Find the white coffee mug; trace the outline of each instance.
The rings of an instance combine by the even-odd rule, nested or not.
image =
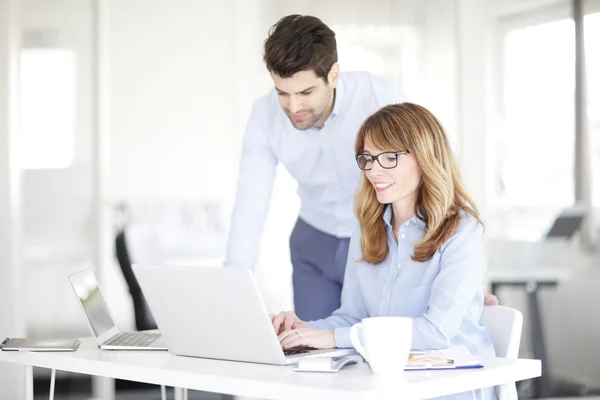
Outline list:
[[[412,318],[400,317],[374,317],[363,319],[361,323],[356,324],[352,327],[350,335],[351,341],[356,350],[367,360],[374,374],[380,375],[401,374],[407,363],[410,351],[412,339],[413,322]]]

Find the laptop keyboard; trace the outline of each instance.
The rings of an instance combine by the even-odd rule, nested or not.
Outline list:
[[[314,350],[314,348],[306,347],[296,347],[294,348],[288,349],[284,349],[284,355],[287,356],[298,355],[306,353],[312,350]]]
[[[122,333],[114,337],[109,341],[104,344],[114,346],[139,347],[146,347],[159,338],[160,334],[158,333],[151,333],[133,332],[131,333]]]

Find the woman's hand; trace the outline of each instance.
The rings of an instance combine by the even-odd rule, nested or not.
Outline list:
[[[271,320],[275,331],[277,335],[281,334],[282,332],[300,328],[308,328],[308,325],[303,321],[299,319],[293,311],[288,311],[286,312],[282,312],[277,315],[270,314]]]
[[[336,347],[335,342],[334,331],[328,330],[322,330],[306,328],[299,328],[297,329],[283,331],[278,337],[282,348],[287,349],[301,346],[305,346],[317,349],[332,349]]]
[[[484,292],[484,305],[491,306],[499,305],[499,301],[497,297],[497,296],[487,292]]]

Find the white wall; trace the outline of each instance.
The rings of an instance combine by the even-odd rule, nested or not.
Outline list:
[[[110,161],[111,201],[149,202],[153,200],[176,201],[183,199],[204,200],[221,204],[228,224],[236,184],[243,133],[253,102],[272,87],[262,60],[262,46],[271,22],[264,18],[263,0],[233,0],[218,2],[183,0],[172,2],[154,0],[150,1],[110,1],[111,132]],[[289,231],[297,215],[298,205],[289,200],[290,195],[295,199],[295,187],[281,170],[274,186],[273,204],[287,204],[268,215],[262,242],[264,246],[259,257],[259,267],[256,271],[269,309],[275,312],[291,306],[289,257],[287,253],[287,238],[282,232]]]
[[[34,47],[69,48],[74,50],[76,59],[73,163],[67,169],[23,170],[22,222],[23,226],[23,276],[26,283],[23,290],[23,300],[27,323],[28,334],[33,337],[42,336],[70,336],[87,332],[83,319],[67,279],[68,274],[86,268],[94,267],[93,255],[94,239],[92,206],[93,106],[92,78],[93,54],[93,0],[63,0],[57,3],[40,0],[22,0],[21,27],[24,46]]]
[[[47,248],[67,243],[72,248],[79,238],[85,239],[78,242],[79,252],[89,254],[89,227],[91,192],[92,124],[92,96],[91,89],[92,57],[92,0],[61,0],[59,4],[40,0],[22,0],[23,10],[21,20],[25,47],[44,45],[50,47],[74,49],[76,58],[76,79],[73,164],[68,168],[47,170],[24,170],[24,205],[23,220],[26,246],[39,248],[43,246]],[[50,206],[53,211],[50,215],[47,211]],[[29,258],[30,252],[25,255]]]
[[[18,166],[17,141],[17,113],[16,102],[18,94],[16,86],[17,79],[17,55],[19,40],[19,1],[2,1],[0,5],[0,194],[0,244],[0,310],[0,341],[7,337],[18,337],[24,335],[24,319],[21,310],[20,287],[21,278],[20,255],[20,225],[19,221],[20,175]],[[0,398],[7,399],[23,398],[25,394],[24,368],[2,363],[0,367]]]
[[[257,76],[264,72],[261,59],[265,29],[257,29],[261,22],[260,1],[127,1],[107,1],[109,24],[108,41],[110,80],[110,139],[110,195],[105,199],[105,205],[120,200],[147,201],[155,199],[206,199],[222,203],[224,212],[228,214],[234,189],[242,131],[253,101],[260,93]],[[74,48],[77,60],[77,100],[74,163],[69,169],[25,171],[23,205],[26,285],[24,295],[30,336],[85,334],[86,329],[66,279],[68,273],[94,266],[93,252],[92,175],[94,111],[93,104],[93,1],[63,0],[51,3],[38,0],[24,0],[22,20],[25,39],[51,38],[51,46]],[[105,291],[121,328],[130,328],[132,315],[128,295],[117,265],[113,262],[104,274]]]
[[[65,169],[24,171],[24,225],[27,245],[37,245],[52,238],[48,231],[61,232],[58,236],[62,238],[62,231],[66,236],[68,230],[78,229],[85,220],[84,215],[88,212],[91,188],[89,177],[92,147],[91,138],[91,95],[90,91],[91,57],[91,1],[61,0],[60,5],[42,0],[22,0],[23,9],[21,19],[24,42],[25,46],[36,46],[43,44],[49,47],[70,48],[74,50],[76,55],[76,98],[73,164]],[[49,202],[55,212],[49,216],[47,210]],[[78,217],[72,216],[74,209]]]
[[[501,17],[509,16],[525,12],[534,11],[548,7],[552,7],[558,5],[570,5],[570,0],[487,0],[487,3],[491,12],[495,15]]]
[[[254,97],[254,75],[247,76],[252,64],[261,66],[261,41],[251,34],[259,19],[247,17],[258,12],[260,2],[156,1],[129,1],[107,1],[109,24],[107,48],[110,53],[110,146],[109,197],[103,200],[109,205],[115,200],[204,199],[226,202],[234,190],[241,130]],[[68,169],[24,171],[23,220],[27,285],[24,290],[29,332],[33,336],[85,334],[86,329],[66,279],[68,273],[94,266],[93,249],[92,173],[94,116],[93,67],[94,62],[93,1],[63,0],[57,3],[37,0],[24,0],[22,20],[24,36],[29,44],[40,38],[51,38],[50,46],[74,48],[77,61],[77,99],[74,164]],[[131,306],[118,266],[113,262],[104,273],[105,292],[122,328],[131,328]],[[242,104],[233,93],[245,93],[246,103]],[[49,278],[57,282],[58,288],[47,284]],[[254,39],[257,52],[250,53]]]
[[[374,0],[368,3],[361,0],[332,0],[328,1],[310,0],[301,0],[292,2],[273,0],[265,0],[265,17],[270,26],[286,15],[293,14],[313,15],[319,18],[329,26],[336,24],[357,25],[404,24],[413,24],[418,17],[420,9],[419,2],[408,0]]]
[[[457,84],[457,59],[458,55],[455,48],[456,44],[456,19],[448,17],[455,14],[455,3],[443,0],[428,0],[422,3],[421,21],[419,25],[422,40],[421,63],[423,84],[419,96],[415,101],[425,104],[443,123],[448,133],[453,137],[457,137],[457,109],[456,98]],[[459,146],[456,141],[453,146]]]
[[[164,1],[131,0],[110,2],[111,112],[110,180],[112,199],[188,197],[221,199],[231,194],[236,157],[230,149],[235,132],[234,107],[235,72],[239,69],[233,52],[235,33],[232,1],[215,2],[190,0]]]
[[[487,123],[487,117],[489,113],[488,97],[490,88],[486,72],[490,66],[488,55],[490,50],[492,21],[489,8],[485,3],[479,0],[459,0],[455,2],[456,39],[455,46],[457,57],[457,90],[456,94],[457,108],[457,127],[460,140],[459,160],[466,186],[485,218],[487,211],[487,193],[486,189],[489,184],[489,160],[488,141],[489,133]]]

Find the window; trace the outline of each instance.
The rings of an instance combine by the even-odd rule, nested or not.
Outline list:
[[[75,55],[72,49],[34,49],[26,48],[21,50],[20,61],[20,110],[21,148],[22,169],[50,169],[65,168],[71,165],[73,157],[73,149],[75,114]]]
[[[537,240],[544,234],[559,210],[574,205],[574,161],[575,129],[574,125],[575,89],[575,51],[574,22],[570,17],[545,23],[512,29],[505,34],[502,44],[501,121],[496,127],[494,153],[496,174],[490,204],[503,233],[519,239]],[[600,13],[586,15],[584,19],[589,127],[594,148],[592,177],[600,174]],[[596,205],[600,204],[600,185],[592,179],[593,200]]]
[[[593,205],[600,206],[600,13],[594,13],[586,16],[584,20],[585,38],[586,66],[587,81],[586,86],[588,102],[587,114],[589,119],[589,127],[592,145],[594,148],[592,155],[592,177]]]
[[[504,44],[504,94],[503,103],[505,130],[502,145],[502,154],[499,174],[501,186],[500,193],[508,204],[520,206],[568,206],[574,203],[573,189],[574,117],[574,26],[572,20],[563,20],[512,31],[507,34]]]
[[[369,25],[361,26],[347,25],[333,26],[332,28],[336,35],[340,67],[342,71],[367,71],[377,75],[386,76],[394,81],[408,94],[409,98],[414,98],[419,92],[418,44],[417,32],[415,28],[407,25]]]

